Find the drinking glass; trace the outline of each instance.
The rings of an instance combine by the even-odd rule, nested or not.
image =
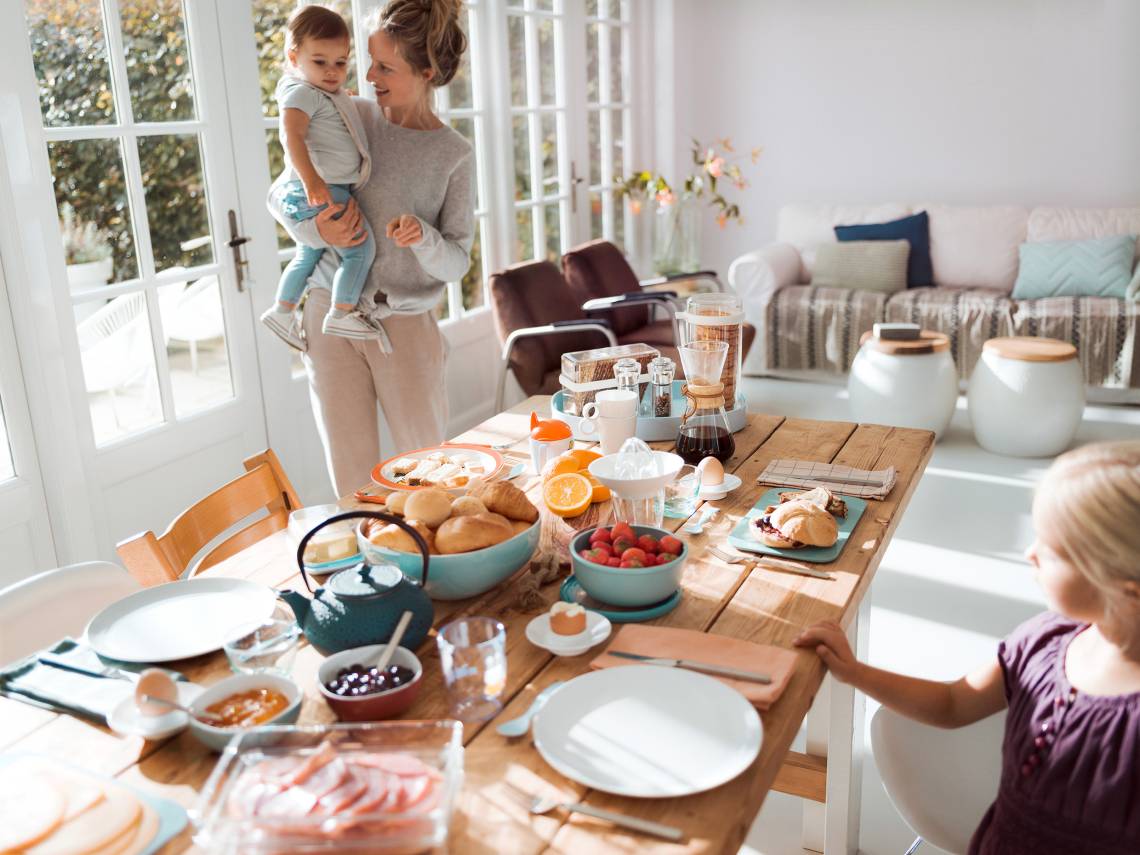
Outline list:
[[[502,697],[506,687],[507,669],[505,628],[500,621],[484,617],[470,617],[456,620],[442,627],[436,637],[452,716],[464,722],[486,721],[502,710]]]
[[[695,512],[700,485],[700,475],[694,466],[686,464],[679,470],[675,480],[665,485],[664,516],[675,519],[686,519]]]
[[[228,639],[222,647],[235,673],[275,673],[289,677],[299,642],[301,631],[290,611],[278,604],[271,616],[262,621],[255,621],[239,625],[231,629],[227,635]]]
[[[631,498],[622,496],[615,491],[612,496],[614,519],[627,522],[633,525],[643,525],[658,528],[662,526],[664,507],[664,491],[659,491],[653,495],[648,497]]]

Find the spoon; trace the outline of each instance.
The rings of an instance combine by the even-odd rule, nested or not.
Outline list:
[[[497,732],[506,737],[517,737],[525,735],[529,730],[532,718],[538,713],[552,694],[563,685],[562,681],[555,681],[535,697],[531,705],[523,715],[500,724],[496,728]]]
[[[180,704],[163,698],[143,694],[138,697],[145,704],[154,704],[186,713],[192,718],[208,723],[223,721],[221,717],[215,714],[204,711],[198,712],[194,712],[189,708]]]
[[[401,641],[413,616],[412,611],[404,611],[390,639],[385,647],[382,651],[375,667],[379,673],[383,674],[393,656]]]
[[[689,534],[698,535],[703,534],[704,526],[718,513],[718,509],[710,504],[706,504],[697,520],[684,526],[684,530]]]

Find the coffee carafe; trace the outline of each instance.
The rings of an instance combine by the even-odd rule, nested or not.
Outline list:
[[[735,444],[725,411],[724,388],[721,375],[730,346],[725,341],[695,340],[678,348],[686,379],[681,392],[688,400],[688,406],[682,418],[676,442],[676,452],[687,463],[694,466],[707,457],[714,457],[723,463],[735,452]]]

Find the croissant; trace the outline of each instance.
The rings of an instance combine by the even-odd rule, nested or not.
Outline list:
[[[488,510],[506,517],[510,520],[516,520],[531,523],[535,522],[539,516],[538,510],[527,498],[524,492],[510,483],[504,482],[496,482],[487,487],[480,497]]]

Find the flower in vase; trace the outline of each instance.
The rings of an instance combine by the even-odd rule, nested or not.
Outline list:
[[[658,191],[655,198],[658,205],[667,207],[672,205],[676,202],[676,197],[672,190],[667,188]]]
[[[631,213],[636,216],[640,214],[642,210],[642,200],[633,197],[630,201],[629,205]]]
[[[728,216],[722,212],[717,215],[715,219],[716,223],[719,227],[723,229],[727,224],[728,220]]]
[[[704,166],[706,170],[712,177],[717,178],[721,177],[724,173],[725,165],[725,159],[719,156],[715,156],[705,162]]]

